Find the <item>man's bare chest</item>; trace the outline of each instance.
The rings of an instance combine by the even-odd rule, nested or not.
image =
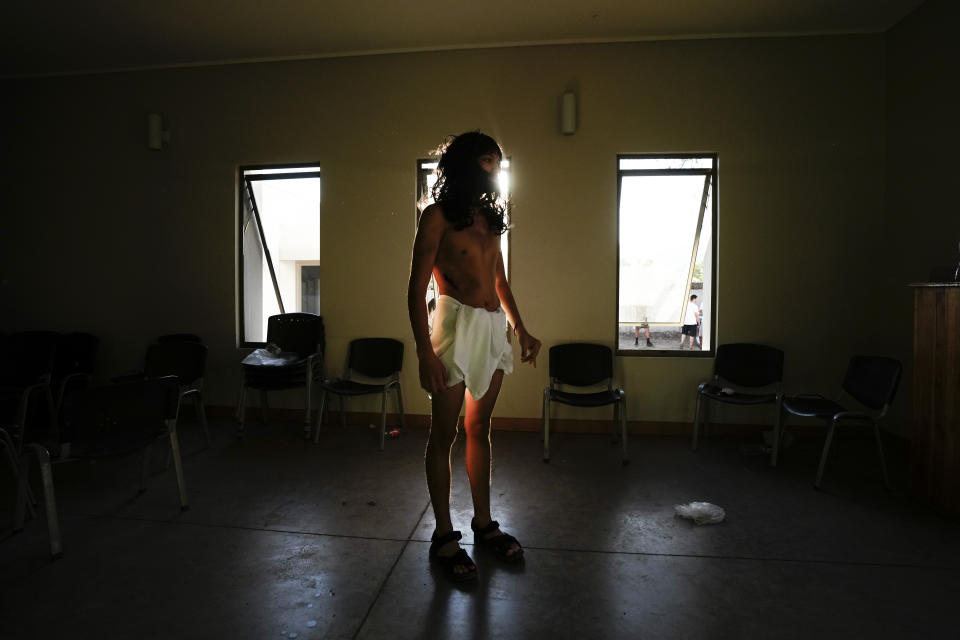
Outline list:
[[[442,240],[439,253],[444,262],[449,261],[454,263],[471,262],[487,263],[496,259],[499,248],[499,236],[495,235],[488,230],[484,224],[475,224],[458,231],[448,229]]]

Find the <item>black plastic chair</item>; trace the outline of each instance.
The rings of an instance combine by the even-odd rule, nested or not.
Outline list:
[[[320,428],[328,394],[335,394],[338,398],[340,407],[341,425],[346,426],[343,396],[381,394],[381,419],[379,439],[380,450],[384,450],[384,440],[386,428],[386,403],[388,392],[394,389],[401,428],[406,429],[403,407],[402,392],[399,376],[402,367],[404,351],[404,343],[390,338],[363,338],[350,341],[348,352],[348,360],[346,370],[341,379],[325,380],[319,385],[322,390],[318,424],[314,437],[315,444],[319,442]],[[352,379],[356,373],[371,381],[362,382]]]
[[[890,488],[878,421],[885,416],[895,396],[902,373],[902,365],[897,359],[877,356],[854,356],[850,359],[841,388],[841,398],[845,394],[871,411],[849,410],[841,403],[818,395],[802,395],[783,397],[782,410],[788,414],[821,419],[827,423],[828,429],[814,485],[819,489],[836,426],[855,423],[872,425],[879,455],[884,486]]]
[[[143,371],[127,374],[113,378],[113,382],[122,382],[173,376],[177,378],[180,400],[190,398],[194,403],[197,418],[201,425],[206,447],[210,446],[211,442],[205,408],[202,394],[208,349],[199,337],[192,334],[175,334],[158,337],[156,342],[148,346],[145,358]]]
[[[34,437],[27,434],[32,428],[38,435],[47,429],[56,429],[57,424],[55,403],[51,387],[51,381],[54,370],[59,333],[46,331],[26,331],[7,335],[0,342],[0,413],[0,424],[6,423],[16,443],[18,455],[27,439]],[[46,406],[47,422],[42,422],[35,412],[28,411],[37,399]]]
[[[60,334],[57,342],[54,368],[52,372],[51,386],[54,394],[54,404],[58,414],[66,394],[71,390],[85,388],[91,384],[99,342],[99,338],[92,334],[80,332]]]
[[[267,423],[268,395],[269,391],[304,387],[306,395],[304,425],[304,437],[309,440],[311,428],[312,399],[315,385],[321,383],[323,376],[323,357],[325,346],[325,338],[323,320],[319,315],[308,313],[290,313],[271,316],[268,320],[267,344],[277,346],[278,354],[265,350],[256,350],[241,362],[241,383],[236,415],[238,424],[237,437],[242,439],[244,430],[246,392],[248,388],[260,390],[261,412],[263,422]]]
[[[745,406],[775,405],[775,413],[773,417],[774,433],[771,461],[772,467],[777,464],[780,432],[778,428],[779,405],[782,398],[782,386],[784,355],[781,350],[771,346],[749,343],[731,343],[718,346],[712,381],[702,383],[698,386],[692,440],[693,451],[697,449],[702,419],[705,437],[709,426],[709,401]]]
[[[626,395],[622,388],[612,388],[613,358],[611,349],[607,346],[587,343],[570,343],[552,346],[549,351],[549,367],[550,385],[544,389],[542,415],[543,420],[544,462],[549,462],[550,456],[549,444],[550,432],[550,403],[555,402],[576,407],[591,407],[614,406],[613,425],[614,444],[617,442],[617,428],[619,424],[622,447],[622,464],[628,465],[626,416],[627,412]],[[573,392],[560,390],[561,385],[584,387],[599,385],[606,382],[607,390],[593,392]]]
[[[14,531],[22,530],[28,500],[29,466],[31,458],[35,458],[40,469],[50,540],[51,556],[58,557],[62,550],[55,501],[51,463],[119,457],[142,451],[144,455],[139,493],[145,491],[150,447],[159,439],[168,439],[178,486],[181,511],[189,509],[176,429],[177,411],[179,404],[177,379],[172,377],[148,379],[74,391],[65,398],[62,411],[63,421],[59,442],[28,442],[20,463]]]

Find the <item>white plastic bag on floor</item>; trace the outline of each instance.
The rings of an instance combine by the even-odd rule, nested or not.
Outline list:
[[[723,508],[708,502],[692,502],[682,505],[675,505],[675,515],[683,518],[692,519],[697,525],[721,523],[725,517],[725,512]]]

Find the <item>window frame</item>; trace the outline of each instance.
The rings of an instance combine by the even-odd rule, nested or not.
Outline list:
[[[617,199],[616,200],[616,289],[614,333],[615,355],[629,357],[657,357],[710,358],[715,357],[717,342],[718,255],[719,241],[718,218],[718,152],[686,153],[618,153],[615,159]],[[620,259],[621,195],[623,176],[656,176],[658,175],[699,175],[710,176],[710,216],[712,243],[710,255],[711,290],[709,310],[710,326],[709,336],[711,348],[698,350],[664,349],[620,349],[620,303]],[[621,169],[621,161],[635,159],[675,159],[680,160],[694,158],[710,158],[712,168],[676,169]],[[689,300],[690,286],[688,281],[684,304]],[[702,231],[702,225],[698,233]]]
[[[321,191],[323,180],[321,162],[281,163],[238,165],[236,173],[236,211],[235,234],[236,274],[235,286],[236,314],[236,340],[237,348],[260,348],[265,346],[267,342],[250,341],[244,340],[245,333],[244,304],[244,274],[243,233],[245,186],[245,179],[264,180],[271,180],[316,177],[321,180]],[[285,173],[274,173],[245,176],[247,171],[270,170],[288,170],[290,169],[305,169],[301,172],[293,171]],[[299,292],[299,278],[296,285]]]

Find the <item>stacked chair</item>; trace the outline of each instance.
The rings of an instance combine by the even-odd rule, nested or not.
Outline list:
[[[18,455],[29,438],[35,437],[30,432],[39,434],[50,428],[56,429],[56,406],[51,384],[56,364],[57,345],[60,338],[58,333],[47,331],[24,331],[0,337],[0,426],[6,425],[8,434],[13,437]]]
[[[322,318],[315,314],[299,312],[275,315],[268,318],[267,343],[274,346],[267,349],[257,349],[241,362],[241,382],[236,415],[238,424],[237,437],[242,438],[244,434],[247,389],[256,389],[260,391],[261,414],[264,424],[268,422],[268,392],[287,389],[304,388],[305,396],[304,437],[309,440],[311,429],[312,397],[316,386],[323,380],[323,357],[325,345],[325,336]]]
[[[160,440],[167,440],[175,467],[181,511],[189,507],[183,474],[176,428],[179,393],[178,379],[171,377],[150,378],[72,391],[64,398],[61,414],[62,422],[58,440],[26,442],[18,471],[18,487],[14,523],[14,531],[22,530],[27,509],[31,509],[28,483],[31,459],[38,464],[42,482],[52,558],[60,557],[62,551],[51,465],[79,460],[93,460],[123,456],[142,451],[143,459],[140,492],[144,491],[151,445]]]
[[[183,333],[162,335],[147,348],[143,370],[114,378],[114,383],[174,376],[178,383],[180,401],[189,397],[194,403],[195,411],[202,428],[206,446],[210,447],[210,436],[202,393],[208,349],[200,337],[194,334]]]
[[[72,390],[89,387],[92,383],[95,361],[99,345],[99,338],[92,334],[80,332],[72,332],[59,335],[57,342],[54,366],[51,383],[55,407],[58,413],[65,395]]]

